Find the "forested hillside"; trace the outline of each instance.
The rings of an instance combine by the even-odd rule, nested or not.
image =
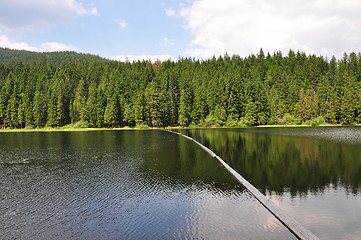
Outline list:
[[[105,61],[109,60],[94,55],[88,54],[81,54],[74,52],[70,51],[56,52],[48,52],[42,53],[23,50],[15,50],[4,48],[0,48],[0,63],[7,64],[21,63],[28,64],[40,63],[53,64],[59,64],[68,62],[72,61],[77,62],[88,62]]]
[[[328,61],[322,57],[291,51],[284,57],[281,52],[265,55],[261,50],[258,54],[243,58],[236,56],[225,56],[204,61],[189,59],[181,59],[175,63],[170,61],[151,63],[147,61],[130,63],[118,62],[102,59],[97,62],[98,57],[87,55],[80,61],[74,52],[74,57],[66,60],[38,61],[8,61],[13,57],[0,58],[0,122],[2,127],[19,128],[24,127],[63,126],[70,123],[81,122],[83,126],[97,127],[140,126],[240,126],[249,126],[267,124],[335,123],[348,124],[361,123],[361,63],[360,54],[351,53],[338,60],[334,58]],[[39,55],[39,59],[47,59],[47,52]]]

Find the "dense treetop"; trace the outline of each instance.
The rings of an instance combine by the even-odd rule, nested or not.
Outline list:
[[[112,61],[88,54],[80,54],[72,52],[44,53],[0,49],[0,122],[3,127],[17,128],[22,127],[62,126],[71,123],[80,122],[83,126],[100,127],[133,126],[242,126],[270,124],[333,123],[348,124],[361,123],[361,55],[353,53],[345,54],[343,58],[338,60],[333,57],[330,61],[314,55],[291,51],[284,57],[281,52],[265,55],[262,50],[258,54],[243,58],[236,56],[225,56],[202,61],[186,58],[175,62],[169,61],[152,63],[147,61],[129,63]]]

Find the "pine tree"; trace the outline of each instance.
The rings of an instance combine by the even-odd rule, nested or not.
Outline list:
[[[142,93],[137,92],[139,93],[135,96],[135,98],[133,106],[134,116],[134,120],[136,125],[140,125],[144,124],[144,98],[142,94]]]
[[[134,126],[135,119],[134,118],[134,114],[133,107],[131,103],[126,103],[124,106],[123,120],[126,126]]]
[[[357,95],[355,91],[357,87],[356,86],[355,76],[350,76],[347,70],[346,70],[343,75],[343,80],[342,80],[344,84],[342,88],[342,93],[340,105],[340,123],[343,124],[347,125],[352,124],[355,122],[355,114],[356,110],[355,103],[357,103]]]
[[[7,127],[6,126],[6,117],[7,101],[5,95],[5,91],[3,86],[1,89],[0,87],[0,120],[3,125],[3,128]]]
[[[20,93],[19,103],[18,108],[18,114],[17,112],[18,118],[18,123],[20,126],[20,128],[24,128],[22,127],[26,126],[26,108],[25,95],[24,93]]]
[[[102,90],[102,86],[99,86],[97,90],[97,96],[96,113],[96,125],[97,127],[101,127],[105,124],[104,121],[104,117],[105,107],[106,102],[103,89]]]
[[[47,106],[48,107],[47,112],[47,125],[53,127],[56,125],[57,125],[57,97],[56,90],[51,88],[49,88],[48,96],[49,98]]]
[[[84,79],[81,79],[79,82],[78,86],[76,89],[75,96],[73,104],[74,117],[73,115],[74,121],[86,121],[86,104],[87,100],[86,93],[87,91]]]
[[[160,108],[159,89],[157,84],[155,81],[151,81],[153,82],[150,82],[146,90],[145,91],[147,107],[147,111],[149,111],[149,116],[148,123],[153,127],[157,127],[161,124],[160,119]]]
[[[114,127],[119,124],[118,113],[119,115],[119,109],[117,93],[114,92],[111,98],[107,101],[107,105],[104,112],[104,123],[108,126]]]
[[[206,100],[205,87],[202,83],[202,85],[198,86],[195,91],[195,94],[192,111],[191,114],[192,121],[196,124],[198,124],[204,121],[206,116],[208,115],[207,111]]]
[[[41,91],[42,90],[36,90],[34,97],[33,111],[34,115],[34,124],[38,127],[43,126],[45,125],[46,115],[46,106],[45,102],[44,95]]]
[[[297,111],[298,109],[298,114],[301,116],[302,122],[307,122],[305,121],[310,120],[316,117],[316,106],[315,97],[313,94],[313,90],[311,89],[307,89],[305,92],[302,88],[299,95],[299,101],[296,106]]]
[[[96,84],[93,84],[89,87],[88,92],[88,96],[86,104],[85,113],[85,120],[91,125],[89,126],[95,127],[97,123],[97,88]]]
[[[245,118],[248,125],[252,126],[256,125],[257,121],[257,107],[253,99],[251,98],[249,98],[246,104],[246,111]]]
[[[64,95],[62,86],[61,85],[58,89],[57,99],[56,104],[56,122],[57,126],[62,127],[63,124],[65,120],[66,113],[64,101]]]

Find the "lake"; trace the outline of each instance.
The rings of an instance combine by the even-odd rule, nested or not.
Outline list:
[[[222,165],[192,141],[178,135],[156,130],[139,131],[48,132],[0,133],[0,239],[291,239],[295,237],[224,169]],[[267,183],[267,178],[261,178],[265,170],[263,165],[267,160],[257,159],[258,163],[244,162],[244,158],[236,158],[246,153],[243,147],[254,147],[259,150],[258,144],[249,142],[257,139],[252,132],[248,141],[249,146],[245,145],[241,148],[239,139],[243,139],[242,131],[233,131],[237,136],[233,145],[231,131],[221,130],[217,131],[190,131],[210,144],[215,150],[222,153],[225,160],[233,161],[239,172],[245,164],[250,168],[255,167],[247,176],[252,178],[261,190],[268,192],[289,212],[307,216],[307,212],[297,211],[299,202],[308,202],[309,198],[318,205],[317,195],[335,194],[330,184],[319,190],[312,186],[312,193],[306,192],[307,186],[300,190],[294,188],[303,182],[290,183],[291,195],[288,199],[287,186],[282,187],[283,176],[273,176],[274,182],[279,177],[279,185],[275,186],[275,182]],[[358,187],[353,188],[355,179],[349,179],[350,197],[358,199]],[[347,153],[351,153],[353,145],[348,146]],[[228,144],[223,150],[224,138]],[[291,170],[289,177],[293,174],[297,170]],[[354,205],[359,206],[359,201],[355,201]],[[344,186],[339,183],[336,188]]]
[[[361,239],[361,127],[322,127],[318,128],[298,127],[296,128],[260,128],[238,129],[213,129],[179,130],[181,132],[193,138],[208,147],[281,208],[321,239]]]

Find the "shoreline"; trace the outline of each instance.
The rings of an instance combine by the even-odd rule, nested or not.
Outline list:
[[[174,127],[169,127],[161,128],[157,127],[151,128],[153,127],[143,128],[130,127],[112,128],[49,128],[49,127],[29,129],[24,128],[22,129],[0,129],[0,133],[11,133],[32,132],[75,132],[80,131],[78,132],[93,131],[106,131],[113,130],[117,131],[130,130],[146,130],[165,129],[170,130],[170,129],[174,130],[179,129],[238,129],[261,128],[292,128],[315,127],[313,128],[322,127],[361,127],[361,124],[350,125],[330,124],[324,124],[319,126],[305,125],[264,125],[249,127],[178,127],[180,126]]]
[[[120,130],[145,130],[154,129],[152,128],[135,128],[125,127],[123,128],[43,128],[25,129],[27,128],[19,129],[0,129],[0,133],[12,133],[31,132],[76,132],[95,131],[101,131]]]

